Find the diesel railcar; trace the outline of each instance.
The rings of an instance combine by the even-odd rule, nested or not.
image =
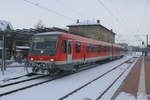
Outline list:
[[[124,55],[124,48],[118,45],[100,41],[71,34],[67,33],[59,32],[48,32],[44,33],[39,33],[33,36],[32,41],[32,46],[28,57],[29,59],[30,64],[34,73],[48,74],[57,72],[62,70],[65,71],[77,70],[79,65],[90,63],[106,59],[111,59],[118,58]]]

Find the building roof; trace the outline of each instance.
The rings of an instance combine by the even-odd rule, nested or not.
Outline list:
[[[88,26],[98,26],[105,29],[106,30],[110,32],[115,35],[117,34],[115,33],[111,30],[100,24],[99,20],[96,20],[99,22],[92,21],[86,20],[88,21],[78,22],[76,23],[71,25],[67,25],[67,27],[75,27]]]

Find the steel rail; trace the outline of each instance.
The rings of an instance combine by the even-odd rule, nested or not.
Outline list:
[[[39,76],[31,78],[18,81],[9,83],[7,84],[0,85],[0,89],[1,88],[13,85],[25,82],[37,79],[42,78],[47,76],[49,75],[41,75],[43,76]]]
[[[0,93],[0,97],[3,96],[5,96],[16,92],[30,88],[36,86],[49,82],[63,77],[69,75],[65,73],[63,74],[58,76],[50,77],[52,78],[41,82],[37,82],[33,84],[19,88],[6,92],[2,93]]]
[[[131,58],[127,60],[113,68],[99,76],[92,80],[93,81],[88,82],[80,87],[67,94],[64,96],[63,96],[57,100],[62,100],[72,95],[78,91],[82,89],[95,81],[101,78],[106,75],[112,71],[116,69],[122,65],[128,62],[132,59],[134,58]]]

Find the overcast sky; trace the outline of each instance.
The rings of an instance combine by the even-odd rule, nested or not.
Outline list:
[[[29,0],[53,11],[54,12],[48,11],[47,11],[36,6],[32,5],[28,3],[23,0],[1,0],[0,5],[0,20],[4,20],[9,21],[11,22],[15,29],[18,28],[33,28],[38,21],[38,20],[42,20],[43,22],[47,27],[51,27],[55,26],[60,27],[66,27],[66,25],[71,24],[76,22],[76,19],[80,19],[81,21],[86,20],[97,20],[97,19],[101,20],[101,24],[110,29],[113,29],[116,34],[117,32],[116,38],[118,42],[125,42],[134,45],[141,45],[141,41],[147,40],[145,34],[149,34],[149,38],[150,36],[150,0]],[[103,4],[99,3],[102,2]]]

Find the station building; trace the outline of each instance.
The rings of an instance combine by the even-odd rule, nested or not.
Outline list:
[[[69,25],[68,24],[69,30],[69,32],[81,34],[79,35],[87,37],[94,39],[102,41],[111,43],[115,43],[115,36],[116,32],[115,34],[112,29],[110,30],[102,25],[100,24],[100,20],[94,21],[96,22],[92,21],[94,22],[88,21],[80,22],[78,19],[77,22],[75,24]]]

